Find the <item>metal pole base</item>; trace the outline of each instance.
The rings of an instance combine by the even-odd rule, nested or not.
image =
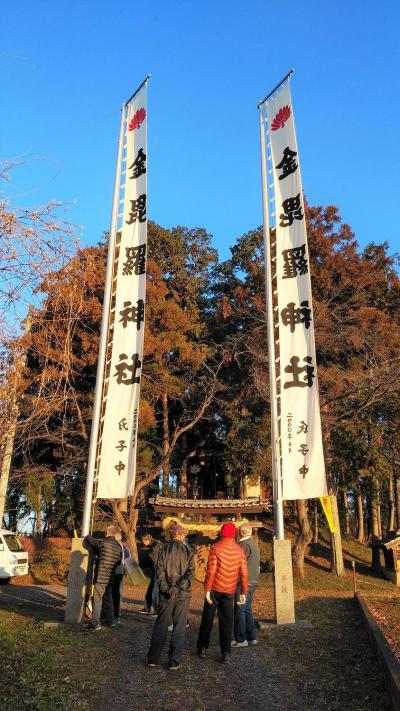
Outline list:
[[[71,552],[71,559],[68,580],[66,605],[64,622],[68,624],[79,624],[82,620],[84,609],[85,597],[87,588],[88,566],[89,555],[87,550],[83,546],[83,538],[72,539]]]
[[[293,578],[291,552],[291,541],[274,539],[273,544],[274,570],[275,617],[276,624],[280,625],[291,624],[295,623],[294,601]]]

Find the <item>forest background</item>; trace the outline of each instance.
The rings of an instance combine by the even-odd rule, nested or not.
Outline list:
[[[231,249],[231,258],[219,263],[207,230],[180,226],[168,230],[150,222],[145,341],[139,426],[138,478],[131,501],[101,508],[99,517],[116,516],[134,547],[139,513],[145,510],[149,494],[159,489],[177,496],[187,496],[189,463],[211,452],[217,469],[231,484],[231,493],[244,494],[246,481],[262,479],[267,490],[271,480],[268,365],[265,319],[264,271],[261,227],[242,235]],[[9,247],[2,252],[2,269],[6,278],[0,304],[5,315],[13,305],[17,317],[27,283],[41,295],[41,305],[30,308],[23,335],[15,336],[2,329],[1,436],[2,465],[11,464],[5,520],[8,528],[16,528],[22,515],[34,511],[36,533],[71,535],[80,521],[90,431],[106,261],[106,234],[96,247],[77,248],[70,231],[57,216],[57,206],[49,205],[41,212],[15,212],[3,201],[0,218],[2,234]],[[396,257],[389,254],[388,243],[371,243],[361,250],[349,226],[342,223],[337,207],[307,206],[307,215],[322,423],[330,490],[338,496],[344,529],[355,533],[361,542],[373,542],[400,525],[400,433],[399,424],[400,368],[400,287]],[[309,520],[316,503],[299,502],[287,507],[286,516],[298,519],[301,574],[304,550],[311,539]]]

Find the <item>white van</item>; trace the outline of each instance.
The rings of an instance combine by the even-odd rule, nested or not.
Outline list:
[[[28,574],[28,554],[19,541],[15,533],[0,528],[0,583],[7,583],[13,577],[24,575]]]

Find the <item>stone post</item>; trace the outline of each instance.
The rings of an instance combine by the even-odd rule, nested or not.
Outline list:
[[[280,625],[285,624],[295,624],[294,600],[293,579],[291,551],[291,541],[274,539],[273,544],[274,566],[274,583],[275,605],[275,612],[276,624]]]
[[[89,552],[83,546],[83,538],[73,538],[71,548],[71,559],[68,577],[67,597],[64,622],[68,624],[79,624],[82,620],[86,595],[89,589],[90,582],[88,570],[89,566]]]

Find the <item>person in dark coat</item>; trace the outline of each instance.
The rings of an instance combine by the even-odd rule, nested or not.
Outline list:
[[[148,550],[148,557],[151,570],[151,578],[146,592],[143,611],[144,613],[149,614],[153,613],[157,615],[159,603],[159,593],[156,575],[156,567],[159,554],[163,546],[159,541],[154,540],[150,534],[145,534],[142,538],[142,543]]]
[[[131,557],[131,553],[125,541],[122,540],[121,534],[116,536],[116,540],[120,543],[122,550],[122,557],[121,561],[115,569],[114,574],[114,581],[112,587],[112,595],[114,619],[116,624],[120,624],[120,614],[122,591],[123,583],[125,572],[125,560]],[[104,612],[102,609],[102,615],[104,618]]]
[[[163,547],[158,557],[156,569],[156,574],[160,595],[160,600],[157,618],[154,625],[148,656],[148,666],[154,667],[159,665],[162,651],[165,644],[168,632],[168,627],[172,622],[173,628],[169,649],[169,659],[168,666],[170,670],[180,669],[183,652],[187,618],[192,591],[192,582],[194,574],[194,563],[193,550],[185,544],[186,530],[178,524],[171,532],[172,540]]]
[[[106,529],[104,539],[97,539],[89,535],[84,538],[84,545],[92,551],[97,557],[97,564],[95,568],[94,581],[94,587],[92,611],[92,619],[89,629],[93,630],[97,630],[101,629],[100,618],[102,613],[107,626],[111,627],[115,626],[112,591],[115,575],[115,570],[122,560],[122,548],[119,542],[116,538],[121,535],[121,531],[118,526],[111,524]]]
[[[257,543],[252,536],[252,526],[244,524],[239,527],[239,545],[244,552],[246,558],[248,571],[248,591],[244,605],[235,604],[234,613],[234,639],[231,644],[232,647],[244,647],[257,644],[256,633],[256,628],[253,616],[252,607],[253,597],[258,583],[260,572],[260,551]],[[241,588],[239,583],[236,593],[236,601],[240,600]]]

